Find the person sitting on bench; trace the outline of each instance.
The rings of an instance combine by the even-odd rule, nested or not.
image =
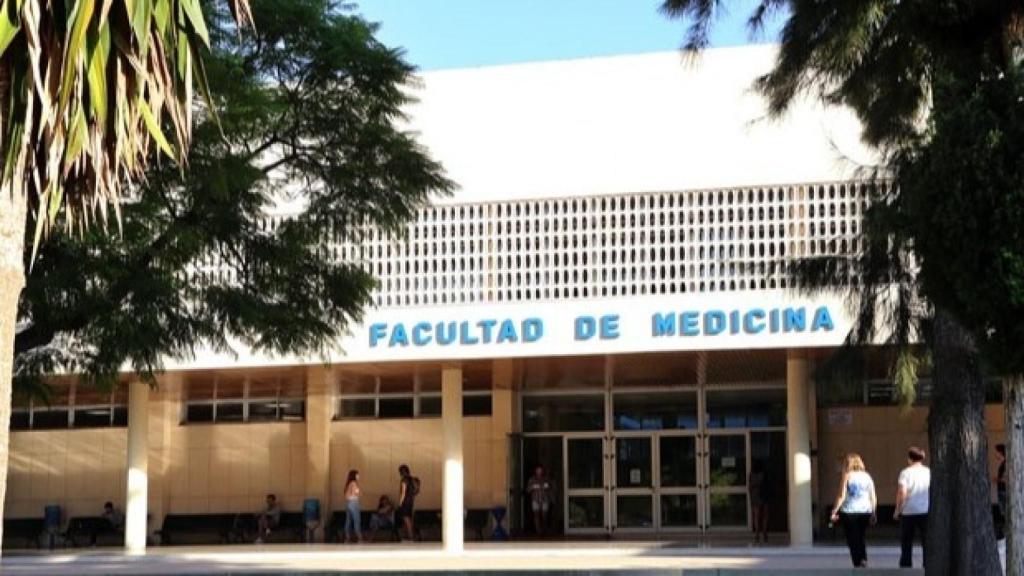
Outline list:
[[[394,531],[395,527],[394,520],[394,506],[388,495],[382,495],[379,500],[378,506],[375,512],[371,517],[369,526],[370,530],[369,541],[374,542],[376,534],[379,529],[386,529]]]
[[[90,546],[96,546],[97,538],[100,533],[124,534],[125,517],[123,512],[113,506],[113,502],[107,501],[104,505],[104,510],[100,517],[107,522],[103,525],[96,528],[90,536]]]
[[[266,497],[266,508],[257,514],[258,535],[255,544],[262,544],[264,538],[269,536],[272,530],[278,526],[281,516],[281,511],[278,505],[274,494],[268,494]]]

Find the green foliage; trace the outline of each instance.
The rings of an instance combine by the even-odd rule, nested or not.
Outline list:
[[[342,261],[330,250],[334,242],[360,240],[368,223],[395,233],[433,193],[444,193],[452,188],[441,168],[398,126],[414,69],[396,51],[380,44],[373,36],[374,26],[321,0],[262,0],[252,3],[253,16],[260,25],[253,38],[238,38],[224,8],[206,7],[213,53],[205,62],[214,109],[199,108],[186,176],[173,166],[153,167],[134,197],[122,205],[123,228],[119,238],[93,228],[75,236],[57,232],[41,249],[20,304],[19,318],[23,326],[16,339],[16,371],[22,385],[28,386],[35,377],[61,369],[85,373],[99,383],[109,382],[125,364],[150,379],[166,357],[188,358],[200,345],[227,351],[234,339],[263,352],[315,354],[336,341],[368,301],[375,280],[355,263]],[[283,202],[299,213],[268,228],[267,213]],[[216,270],[208,267],[214,256],[224,264]]]
[[[936,81],[936,103],[925,140],[901,154],[897,163],[902,216],[914,239],[914,248],[921,261],[920,280],[927,297],[951,310],[976,334],[993,366],[1003,374],[1024,373],[1024,144],[1024,81],[1018,71],[1011,70],[974,84],[949,74]]]

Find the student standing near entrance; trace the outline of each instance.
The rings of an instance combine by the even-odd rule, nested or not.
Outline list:
[[[875,512],[877,501],[873,480],[867,472],[860,454],[851,453],[846,455],[844,463],[844,471],[839,489],[839,494],[835,502],[831,517],[833,523],[842,519],[847,542],[854,567],[868,567],[865,538],[867,526],[876,522]]]
[[[894,518],[899,521],[901,533],[901,546],[900,567],[912,567],[912,554],[915,531],[920,533],[923,552],[926,545],[926,535],[929,506],[930,469],[922,464],[926,455],[921,448],[911,446],[908,450],[908,466],[899,474]]]
[[[538,537],[543,536],[548,525],[548,518],[551,501],[551,484],[546,475],[543,466],[539,465],[535,467],[534,472],[527,484],[526,490],[530,497],[531,507],[533,513],[535,532]]]
[[[399,507],[396,516],[396,523],[400,517],[402,524],[405,527],[407,536],[409,540],[415,540],[414,511],[415,497],[419,494],[420,484],[419,479],[412,475],[408,466],[404,464],[399,467],[400,481]]]

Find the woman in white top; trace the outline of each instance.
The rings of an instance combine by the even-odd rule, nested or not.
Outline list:
[[[346,512],[346,519],[344,527],[345,541],[349,542],[352,531],[356,536],[351,541],[362,543],[363,539],[361,531],[361,512],[360,501],[361,489],[359,485],[359,474],[357,470],[350,470],[347,479],[345,488]]]
[[[866,471],[863,461],[859,454],[851,453],[846,455],[844,462],[844,470],[837,499],[833,508],[831,517],[833,524],[842,519],[847,542],[854,567],[867,567],[865,536],[867,526],[876,522],[875,510],[877,502],[874,483],[871,477]]]

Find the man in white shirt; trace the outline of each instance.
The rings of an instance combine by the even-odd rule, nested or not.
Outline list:
[[[900,567],[912,567],[912,554],[915,532],[920,532],[923,552],[925,547],[929,503],[930,469],[922,464],[926,456],[924,450],[915,446],[908,448],[908,467],[902,470],[899,476],[894,518],[900,521],[901,535],[901,546]]]

